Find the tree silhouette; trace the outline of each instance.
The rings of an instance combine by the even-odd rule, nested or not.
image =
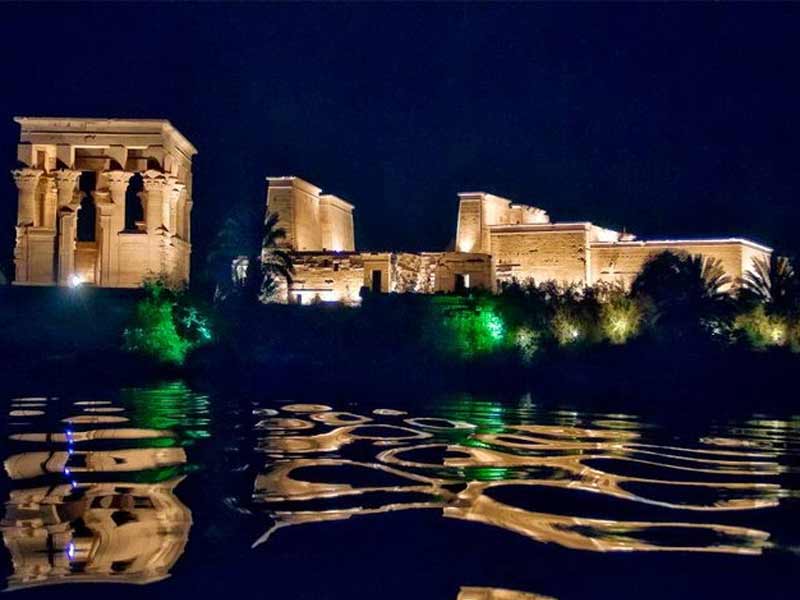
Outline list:
[[[286,236],[285,230],[278,226],[278,215],[267,213],[263,218],[258,209],[249,208],[236,211],[226,219],[217,234],[207,258],[208,269],[215,283],[215,300],[224,300],[233,294],[252,300],[266,300],[274,294],[281,278],[290,284],[294,272],[292,251],[282,244]],[[247,259],[247,275],[243,278],[235,277],[232,270],[234,259]]]
[[[633,283],[631,290],[633,296],[647,301],[652,308],[651,322],[656,325],[662,334],[679,337],[710,331],[717,333],[728,327],[733,317],[731,296],[725,291],[732,285],[732,279],[726,275],[719,259],[668,251],[650,257]]]
[[[800,282],[791,260],[786,257],[771,255],[769,259],[761,257],[755,259],[752,268],[741,278],[739,296],[748,305],[764,304],[766,312],[784,315],[796,312],[800,303]]]

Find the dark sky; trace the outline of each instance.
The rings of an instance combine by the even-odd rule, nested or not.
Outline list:
[[[196,145],[194,211],[195,259],[200,259],[225,212],[241,202],[264,204],[266,175],[296,174],[356,204],[357,245],[365,249],[443,249],[454,236],[458,191],[484,190],[543,207],[557,220],[588,220],[650,236],[743,235],[793,253],[800,249],[795,231],[800,223],[798,151],[800,132],[800,5],[350,5],[1,5],[0,10],[0,159],[9,170],[15,166],[16,115],[167,118]],[[0,186],[0,259],[10,259],[17,194],[9,174]]]

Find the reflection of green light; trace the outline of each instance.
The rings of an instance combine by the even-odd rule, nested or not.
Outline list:
[[[172,382],[149,388],[132,388],[123,390],[122,400],[130,406],[133,421],[139,426],[150,429],[171,431],[178,437],[170,444],[182,446],[191,445],[194,440],[210,437],[209,429],[210,423],[208,416],[209,403],[206,396],[194,393],[182,382]]]
[[[504,467],[470,467],[465,469],[465,474],[469,480],[484,481],[494,481],[510,479],[511,477],[511,469]]]
[[[158,483],[166,481],[187,473],[198,469],[196,465],[184,464],[186,465],[164,467],[144,470],[130,474],[129,479],[135,483]]]

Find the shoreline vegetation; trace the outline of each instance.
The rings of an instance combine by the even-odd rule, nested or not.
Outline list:
[[[652,259],[629,291],[614,286],[564,287],[551,282],[508,285],[495,295],[475,290],[461,295],[364,294],[361,308],[321,303],[316,306],[262,304],[246,293],[231,293],[216,305],[154,279],[138,290],[0,287],[3,382],[45,386],[57,382],[135,385],[166,378],[184,378],[202,385],[218,385],[293,396],[369,392],[379,399],[397,394],[408,398],[446,389],[515,393],[533,390],[539,397],[589,407],[630,405],[664,412],[704,406],[760,411],[796,409],[793,393],[800,346],[796,277],[791,265],[778,258],[758,267],[752,281],[742,282],[735,297],[720,290],[727,282],[713,261],[665,253]]]

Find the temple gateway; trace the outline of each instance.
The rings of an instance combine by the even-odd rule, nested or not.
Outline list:
[[[190,269],[192,192],[191,160],[198,150],[166,120],[15,117],[21,128],[17,157],[22,167],[11,172],[19,191],[15,251],[15,285],[72,285],[83,283],[104,287],[138,287],[149,274],[160,274],[179,282],[188,282]]]
[[[599,227],[590,222],[552,222],[545,209],[522,204],[485,192],[460,193],[454,250],[441,252],[359,252],[355,250],[353,230],[353,205],[338,197],[321,193],[321,189],[297,177],[267,177],[267,212],[279,214],[279,223],[287,232],[286,244],[296,252],[294,282],[279,296],[278,301],[300,303],[331,301],[358,304],[362,286],[374,292],[417,293],[453,292],[472,287],[496,291],[503,282],[533,280],[537,282],[553,280],[563,284],[592,285],[599,282],[617,283],[628,287],[649,256],[665,250],[680,251],[719,259],[726,273],[735,281],[751,268],[756,257],[769,257],[772,249],[743,238],[641,241],[631,234]]]

